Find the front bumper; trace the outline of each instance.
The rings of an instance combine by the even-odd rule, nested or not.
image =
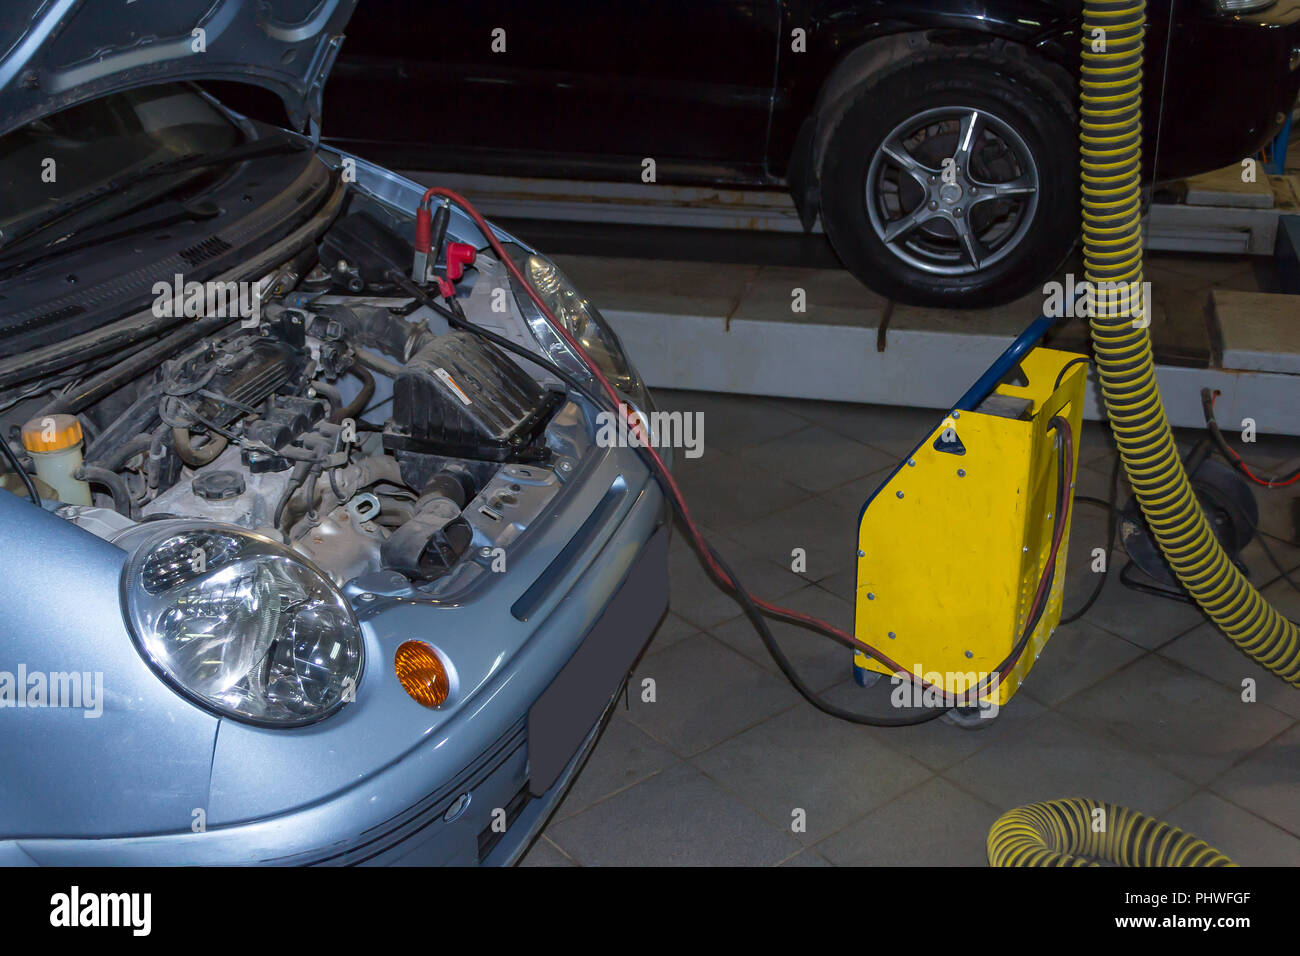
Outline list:
[[[525,850],[569,788],[595,742],[622,684],[623,674],[598,691],[598,706],[586,735],[573,741],[574,754],[541,794],[529,793],[528,712],[568,661],[557,649],[570,656],[619,598],[633,593],[639,606],[660,609],[643,617],[636,654],[651,636],[667,604],[665,500],[659,488],[642,470],[643,482],[631,499],[568,563],[571,582],[539,622],[531,638],[472,699],[473,707],[406,757],[374,771],[356,785],[294,811],[192,833],[100,839],[20,839],[0,842],[0,863],[33,862],[44,865],[463,865],[512,863]],[[450,751],[475,753],[472,759],[450,763]],[[645,562],[662,567],[659,574],[645,573]],[[636,469],[623,459],[625,473]]]

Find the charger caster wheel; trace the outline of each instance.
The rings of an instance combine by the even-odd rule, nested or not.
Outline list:
[[[999,715],[988,716],[982,708],[977,707],[954,707],[944,712],[941,719],[950,724],[965,730],[977,731],[986,729],[994,723]]]
[[[853,666],[853,674],[855,682],[862,688],[870,688],[876,685],[884,675],[876,671],[861,667],[855,663]]]

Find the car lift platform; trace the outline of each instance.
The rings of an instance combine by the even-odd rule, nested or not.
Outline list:
[[[1039,293],[991,310],[955,311],[888,304],[843,271],[582,256],[556,256],[556,261],[611,322],[650,387],[947,409],[965,384],[979,376],[1025,326],[1043,311],[1044,297]],[[1216,416],[1224,424],[1251,417],[1260,433],[1300,435],[1300,418],[1293,411],[1300,388],[1300,298],[1291,295],[1213,290],[1202,301],[1185,305],[1184,322],[1204,323],[1210,345],[1197,356],[1182,349],[1154,291],[1153,325],[1159,380],[1172,425],[1203,428],[1200,392],[1205,386],[1221,391]],[[1081,352],[1087,349],[1084,319],[1066,320],[1048,345]],[[1094,421],[1102,416],[1094,382],[1090,381],[1083,416]],[[801,289],[807,311],[792,311]],[[1300,229],[1292,227],[1292,238],[1300,245]]]

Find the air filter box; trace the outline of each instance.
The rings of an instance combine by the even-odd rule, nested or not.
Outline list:
[[[384,434],[384,447],[391,451],[411,451],[448,457],[503,461],[528,457],[530,445],[562,398],[562,393],[545,391],[498,348],[465,331],[453,331],[430,342],[414,354],[394,381],[394,415]]]

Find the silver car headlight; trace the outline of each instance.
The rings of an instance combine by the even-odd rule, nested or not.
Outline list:
[[[325,575],[297,554],[262,535],[224,525],[167,523],[141,540],[123,570],[122,596],[126,618],[139,650],[151,666],[181,694],[220,715],[263,726],[295,727],[326,718],[352,699],[364,668],[362,633],[350,605]]]
[[[640,391],[640,384],[616,335],[595,306],[583,296],[563,272],[550,259],[532,253],[526,258],[523,271],[532,287],[615,387],[635,397]]]

